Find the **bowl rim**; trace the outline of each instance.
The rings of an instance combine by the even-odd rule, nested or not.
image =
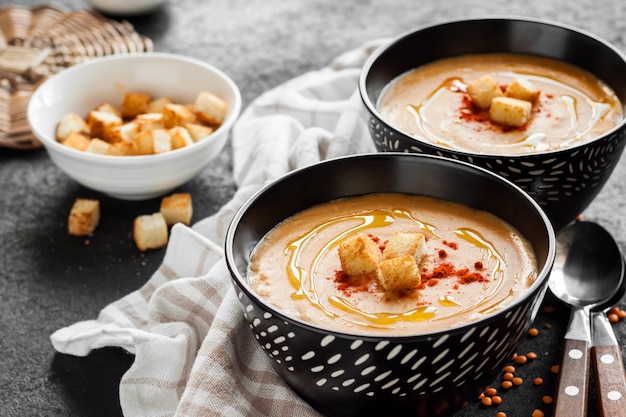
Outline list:
[[[207,139],[216,134],[227,134],[238,118],[242,109],[242,95],[236,83],[225,72],[211,64],[202,60],[184,55],[165,52],[132,52],[134,53],[121,54],[98,57],[74,65],[66,68],[46,79],[33,93],[27,107],[27,117],[30,129],[41,142],[47,150],[52,150],[65,156],[87,162],[96,162],[102,165],[110,165],[120,166],[130,165],[143,165],[163,162],[180,157],[196,151],[201,147],[209,146],[211,141]],[[89,153],[63,145],[40,130],[32,121],[31,113],[35,113],[34,104],[35,100],[45,87],[53,83],[58,75],[66,77],[77,71],[82,71],[86,68],[106,62],[115,61],[137,60],[150,59],[173,61],[192,64],[210,71],[219,77],[233,94],[233,101],[229,106],[229,112],[223,123],[208,137],[189,146],[158,154],[121,156]]]
[[[463,161],[436,155],[398,152],[387,152],[383,153],[368,153],[334,157],[292,171],[266,184],[249,197],[236,211],[227,229],[224,244],[225,262],[230,274],[231,280],[249,298],[261,305],[274,316],[285,322],[296,323],[309,331],[323,335],[331,334],[335,336],[350,339],[358,339],[376,341],[383,339],[397,341],[411,341],[436,338],[467,331],[474,327],[497,320],[501,316],[505,315],[527,301],[534,294],[545,293],[550,273],[556,254],[556,237],[555,232],[549,219],[539,204],[520,188],[512,182],[482,167]],[[544,267],[538,271],[536,279],[523,295],[503,308],[471,322],[437,331],[432,332],[400,335],[394,334],[386,335],[382,333],[370,334],[336,330],[317,325],[289,315],[276,308],[253,290],[249,284],[246,277],[240,274],[236,266],[233,244],[238,227],[240,221],[256,200],[288,178],[316,169],[322,169],[326,165],[339,163],[344,160],[367,159],[373,158],[412,158],[440,160],[450,164],[456,164],[483,173],[500,181],[508,187],[513,189],[525,200],[529,203],[540,218],[545,227],[548,239],[547,243],[548,251]]]
[[[512,15],[508,16],[495,14],[448,20],[420,26],[403,32],[378,47],[367,59],[361,69],[358,81],[358,87],[362,102],[368,111],[384,122],[386,126],[399,134],[403,135],[420,144],[431,147],[442,153],[453,153],[475,158],[492,158],[496,159],[507,158],[532,158],[547,155],[569,154],[613,135],[626,126],[626,112],[625,110],[621,121],[616,126],[593,139],[573,146],[564,148],[525,154],[505,153],[500,154],[471,152],[466,150],[449,148],[414,137],[393,126],[384,120],[377,108],[376,103],[372,103],[367,92],[367,80],[371,67],[387,50],[401,42],[407,37],[417,33],[440,27],[471,22],[504,21],[515,21],[533,23],[571,31],[595,41],[610,50],[623,61],[626,67],[626,54],[607,40],[587,30],[571,25],[548,19]],[[622,102],[622,107],[626,109],[626,102]],[[400,76],[400,73],[393,78]]]

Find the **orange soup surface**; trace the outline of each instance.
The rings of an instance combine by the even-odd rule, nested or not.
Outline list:
[[[530,287],[537,277],[536,257],[530,243],[513,227],[494,215],[459,204],[429,197],[390,193],[383,193],[340,199],[307,209],[281,222],[258,243],[252,255],[248,273],[249,284],[260,296],[284,314],[320,327],[333,329],[353,334],[376,335],[410,335],[444,330],[475,321],[510,304]],[[348,277],[343,271],[338,253],[339,245],[356,234],[364,233],[378,244],[381,251],[395,232],[422,233],[425,237],[426,254],[419,265],[421,284],[413,290],[397,293],[384,292],[374,273]]]
[[[569,148],[592,140],[617,126],[624,117],[623,105],[611,88],[593,75],[575,66],[551,59],[527,55],[507,54],[476,54],[443,59],[414,69],[400,76],[386,87],[378,103],[378,108],[383,119],[400,131],[430,143],[450,149],[482,154],[511,155],[530,154]],[[476,108],[468,98],[467,86],[484,75],[490,75],[504,91],[515,79],[522,79],[532,83],[539,92],[539,97],[533,103],[530,119],[521,126],[512,127],[495,124],[489,119],[487,110]]]

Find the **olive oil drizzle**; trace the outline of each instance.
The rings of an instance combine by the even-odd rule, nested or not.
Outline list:
[[[347,314],[346,320],[354,324],[377,328],[384,328],[401,321],[413,322],[437,319],[439,308],[431,306],[419,305],[401,313],[375,312],[364,311],[343,297],[335,295],[329,296],[327,300],[320,300],[316,287],[316,276],[319,264],[324,256],[337,251],[340,243],[350,236],[377,228],[382,228],[390,225],[400,218],[406,219],[415,224],[426,236],[439,237],[436,226],[419,220],[408,209],[395,209],[391,210],[375,209],[331,218],[312,228],[296,239],[290,241],[286,247],[285,252],[288,256],[287,273],[291,286],[295,289],[291,299],[308,302],[332,318],[338,316],[331,309],[340,310]],[[486,254],[487,266],[492,271],[488,291],[479,303],[484,305],[483,309],[494,308],[489,304],[489,296],[497,291],[502,284],[507,272],[505,261],[493,245],[476,231],[468,228],[460,228],[454,232],[460,238],[482,249]],[[331,238],[314,256],[309,265],[302,265],[301,255],[308,244],[322,231],[338,224],[343,224],[341,233]],[[452,296],[441,296],[438,304],[443,308],[451,306],[462,307]],[[460,313],[477,307],[473,305],[462,309]]]

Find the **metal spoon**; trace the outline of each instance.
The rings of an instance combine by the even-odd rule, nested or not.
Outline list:
[[[619,252],[615,252],[616,243],[604,228],[597,224],[589,222],[575,222],[557,234],[557,245],[555,263],[550,277],[549,288],[555,296],[572,307],[572,311],[564,342],[560,374],[553,416],[582,417],[586,416],[587,404],[591,336],[589,310],[604,306],[620,289],[622,278],[623,258]]]
[[[611,325],[606,314],[611,307],[620,301],[626,291],[626,264],[617,244],[605,229],[597,231],[599,240],[601,231],[605,232],[606,245],[605,250],[610,251],[606,256],[621,257],[621,270],[615,262],[614,270],[606,272],[613,274],[615,280],[620,277],[618,290],[607,303],[592,308],[591,317],[592,343],[591,353],[596,379],[596,384],[601,416],[606,417],[621,417],[626,416],[626,376],[620,347],[617,341]],[[611,248],[609,239],[614,242]]]

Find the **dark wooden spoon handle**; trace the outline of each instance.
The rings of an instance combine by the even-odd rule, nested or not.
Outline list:
[[[600,409],[602,417],[621,417],[626,416],[626,379],[624,365],[620,348],[616,341],[610,324],[604,314],[600,313],[593,315],[593,341],[592,354]]]
[[[570,339],[565,338],[562,357],[560,368],[560,373],[555,403],[554,414],[555,417],[587,417],[587,407],[589,368],[590,364],[589,349],[590,342],[586,341]]]

